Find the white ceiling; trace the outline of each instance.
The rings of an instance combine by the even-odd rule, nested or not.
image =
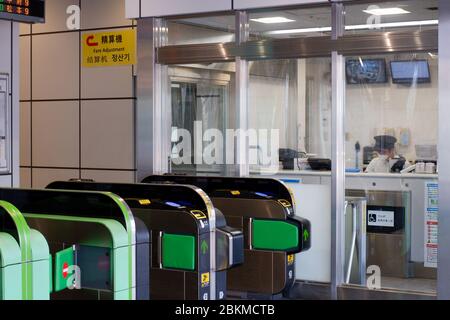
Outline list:
[[[322,27],[330,27],[331,23],[331,10],[329,6],[313,8],[250,13],[250,19],[258,18],[279,16],[291,19],[296,21],[286,23],[270,24],[265,24],[258,22],[250,21],[250,29],[252,34],[261,35],[268,31],[292,29],[298,29]],[[429,10],[429,8],[438,7],[438,0],[409,0],[407,1],[393,1],[376,4],[382,8],[400,7],[412,13],[407,14],[384,16],[381,17],[381,23],[412,21],[433,20],[438,19],[438,10]],[[234,16],[230,15],[228,16],[216,16],[201,18],[184,19],[179,21],[180,22],[232,32],[234,31]],[[353,4],[345,6],[346,16],[346,25],[356,25],[367,24],[370,15],[364,12],[370,4]],[[293,35],[277,35],[277,37],[288,37]]]

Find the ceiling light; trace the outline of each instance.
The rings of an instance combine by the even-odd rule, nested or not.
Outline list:
[[[377,8],[365,10],[362,11],[364,12],[373,15],[379,16],[386,15],[392,15],[405,14],[412,13],[402,8],[393,7],[395,8]]]
[[[266,17],[264,18],[260,18],[250,19],[251,21],[268,24],[285,23],[290,22],[294,22],[295,20],[290,19],[283,17]]]
[[[267,34],[277,35],[284,34],[292,34],[305,33],[324,32],[331,32],[331,27],[319,27],[315,28],[310,28],[298,29],[282,30],[278,30],[267,32]]]
[[[438,25],[438,20],[425,20],[423,21],[414,21],[398,22],[386,23],[374,24],[354,25],[350,25],[345,27],[346,30],[355,30],[374,29],[387,28],[406,27],[425,26],[434,25]]]
[[[424,20],[422,21],[415,21],[397,22],[389,23],[371,24],[355,25],[351,25],[345,26],[345,30],[364,30],[385,28],[408,27],[429,26],[438,25],[438,20]],[[329,27],[318,27],[314,28],[292,29],[270,31],[265,34],[271,35],[294,34],[306,33],[327,32],[331,32],[333,28]]]

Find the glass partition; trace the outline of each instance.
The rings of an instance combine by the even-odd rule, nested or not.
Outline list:
[[[345,10],[345,29],[347,34],[357,34],[371,32],[402,31],[413,31],[433,29],[437,29],[438,21],[438,0],[402,0],[398,1],[375,2],[371,3],[355,3],[346,5]]]
[[[235,38],[235,15],[223,15],[221,16],[195,17],[191,18],[173,19],[168,20],[168,45],[182,45],[208,43],[212,43],[233,42]]]
[[[249,13],[250,35],[250,40],[278,39],[283,38],[312,37],[310,36],[329,36],[331,33],[331,6],[322,6],[303,9],[287,9],[275,11],[258,11]]]
[[[311,221],[311,235],[314,244],[309,251],[298,254],[296,260],[296,278],[303,281],[327,283],[331,282],[331,189],[330,184],[331,152],[331,60],[328,56],[319,58],[268,60],[249,61],[249,72],[248,102],[249,106],[249,148],[251,174],[255,176],[272,177],[283,180],[292,191],[296,200],[296,214]]]
[[[10,128],[9,124],[10,118],[9,95],[8,94],[8,76],[0,74],[0,174],[10,172],[10,166],[9,162],[10,156],[10,134],[9,132]]]
[[[345,92],[336,92],[345,96],[345,156],[346,182],[345,214],[344,283],[374,289],[390,289],[427,294],[436,293],[438,190],[438,51],[416,52],[405,53],[367,54],[345,57]],[[333,209],[331,204],[332,112],[332,92],[340,86],[332,87],[332,64],[330,56],[295,59],[266,59],[267,42],[263,41],[260,60],[253,56],[248,63],[248,80],[240,92],[247,92],[250,175],[272,177],[285,181],[296,197],[296,214],[311,220],[313,245],[309,251],[299,254],[296,261],[297,279],[307,283],[331,283],[331,238]],[[223,175],[235,175],[235,148],[228,149],[237,134],[236,119],[237,113],[235,79],[243,75],[236,74],[235,62],[227,63],[209,63],[169,66],[172,119],[172,172]],[[437,1],[396,1],[352,2],[345,6],[345,31],[346,35],[405,31],[436,30],[438,22]],[[249,11],[250,41],[259,40],[321,36],[328,40],[331,32],[331,5],[297,9]],[[221,16],[174,20],[169,20],[169,44],[190,44],[234,41],[235,16]],[[226,147],[210,148],[214,142]],[[232,140],[228,140],[227,130],[232,130]],[[202,152],[202,161],[198,163],[198,152]],[[209,30],[196,32],[192,27]],[[393,49],[386,44],[386,52]]]
[[[273,60],[253,61],[249,63],[249,128],[256,130],[271,130],[279,135],[276,164],[278,169],[289,172],[310,169],[310,164],[304,161],[308,158],[330,159],[331,155],[331,58],[309,58],[307,59]],[[272,163],[262,161],[269,152],[268,147],[250,141],[251,155],[251,168],[254,173],[263,169]],[[291,158],[296,160],[291,162]]]
[[[349,205],[346,218],[347,265],[354,263],[353,269],[347,269],[349,282],[383,288],[432,293],[436,291],[437,227],[437,187],[438,95],[438,61],[436,52],[346,57],[346,163],[347,177],[346,181],[347,197],[354,197],[365,200],[367,206],[365,211],[354,213]],[[357,228],[365,228],[367,251],[360,256],[350,249],[359,242],[351,236]],[[359,261],[366,259],[367,274],[361,275],[357,268]],[[366,221],[355,222],[354,216],[365,215]]]
[[[172,113],[172,143],[171,164],[173,173],[228,175],[233,175],[233,162],[227,159],[227,130],[234,129],[234,73],[234,63],[218,63],[216,64],[180,65],[169,67],[170,91],[170,102]]]
[[[361,285],[370,289],[393,289],[418,293],[432,294],[436,293],[438,189],[437,160],[438,122],[438,57],[436,52],[410,52],[410,53],[355,56],[346,57],[345,126],[346,203],[345,226],[345,271],[344,278],[346,283]],[[368,34],[372,32],[401,31],[415,31],[437,29],[438,21],[438,2],[433,0],[427,1],[408,0],[358,4],[350,4],[345,7],[345,33]]]

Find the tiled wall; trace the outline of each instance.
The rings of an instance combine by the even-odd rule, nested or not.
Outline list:
[[[134,139],[135,97],[134,88],[134,67],[130,66],[117,67],[85,68],[81,67],[81,37],[84,32],[99,32],[118,28],[122,29],[133,28],[134,21],[125,19],[124,0],[47,0],[47,20],[46,24],[30,26],[22,25],[20,41],[21,79],[20,87],[21,129],[21,187],[43,188],[52,180],[74,178],[93,179],[97,181],[134,182],[135,178]],[[67,29],[66,22],[68,15],[66,11],[67,7],[74,4],[81,7],[81,30],[71,31]]]

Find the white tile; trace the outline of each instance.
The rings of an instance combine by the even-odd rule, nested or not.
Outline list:
[[[33,36],[32,71],[32,96],[34,100],[61,99],[74,99],[79,97],[79,37],[78,33],[63,33],[61,34],[41,35]]]
[[[32,108],[32,131],[33,141],[32,139],[33,166],[58,167],[79,167],[79,103],[75,101],[67,102],[34,102]]]
[[[51,32],[60,31],[67,31],[67,19],[70,17],[67,13],[67,8],[72,5],[79,5],[79,0],[46,0],[46,22],[43,24],[34,24],[32,28],[32,32],[35,33]],[[83,15],[83,11],[81,11],[81,15]]]
[[[31,168],[20,168],[20,188],[31,188]]]
[[[19,34],[21,35],[30,34],[31,32],[31,25],[26,23],[20,23],[19,30]]]
[[[31,166],[31,104],[27,102],[25,103],[20,103],[20,166]]]
[[[82,179],[91,179],[97,182],[125,183],[135,183],[135,172],[129,171],[123,171],[101,170],[82,170],[81,175]]]
[[[125,26],[132,25],[132,21],[125,18],[125,4],[123,0],[81,0],[82,16],[81,23],[82,29],[101,28],[106,28],[118,26]]]
[[[150,17],[171,15],[175,15],[195,13],[200,13],[224,11],[232,10],[232,0],[198,0],[194,1],[178,0],[167,0],[163,1],[159,0],[146,0],[141,2],[141,17]]]
[[[140,0],[125,0],[125,16],[128,18],[139,18],[140,10]]]
[[[24,37],[20,37],[19,45],[20,51],[20,100],[31,100],[31,44],[31,37],[27,36],[22,36]]]
[[[98,100],[96,101],[84,101],[82,104],[82,137],[81,146],[82,167],[86,168],[135,169],[134,156],[134,100]]]
[[[79,179],[79,170],[73,169],[51,169],[33,168],[32,171],[33,184],[32,186],[33,188],[42,189],[52,182],[57,181],[66,181],[70,179]]]

